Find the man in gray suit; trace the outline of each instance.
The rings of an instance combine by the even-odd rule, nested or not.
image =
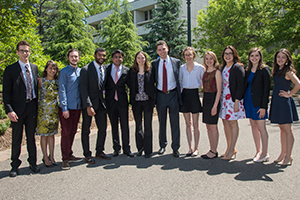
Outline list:
[[[85,157],[85,162],[89,164],[94,164],[95,160],[92,156],[92,152],[90,151],[89,138],[91,122],[93,116],[94,116],[98,130],[96,146],[96,153],[95,157],[98,158],[108,160],[112,158],[104,153],[104,147],[106,136],[107,118],[106,113],[106,103],[104,98],[103,91],[106,80],[106,68],[103,64],[106,58],[106,51],[102,48],[96,48],[94,55],[95,60],[86,66],[83,67],[80,74],[80,91],[82,102],[82,116],[83,116],[81,137],[82,141],[83,153]]]
[[[156,51],[160,57],[152,62],[152,66],[155,72],[155,78],[157,90],[156,97],[156,108],[158,113],[159,123],[159,142],[160,148],[157,154],[162,154],[165,152],[165,148],[167,144],[166,131],[167,108],[169,108],[169,116],[171,127],[172,142],[171,146],[173,150],[173,157],[179,157],[180,138],[179,117],[179,107],[181,104],[181,96],[179,78],[180,65],[180,60],[168,56],[168,47],[165,41],[161,40],[156,43]]]

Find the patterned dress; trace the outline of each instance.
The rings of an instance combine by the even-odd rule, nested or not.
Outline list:
[[[43,84],[42,82],[42,86],[40,89],[40,97],[38,107],[38,113],[37,122],[36,135],[43,136],[48,136],[53,135],[58,133],[58,103],[57,99],[59,88],[58,84],[58,80],[48,80],[44,78],[42,78]]]
[[[234,112],[234,103],[232,100],[229,85],[229,77],[230,71],[232,66],[228,68],[226,67],[225,67],[222,73],[222,78],[223,82],[222,87],[222,92],[221,99],[220,97],[221,103],[220,118],[228,120],[233,120],[244,119],[245,117],[243,102],[243,100],[240,100],[239,103],[239,110],[238,112]]]

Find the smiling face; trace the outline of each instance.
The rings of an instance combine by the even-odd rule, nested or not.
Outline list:
[[[215,62],[212,56],[208,54],[206,54],[205,57],[205,64],[206,64],[208,68],[213,67]]]
[[[158,45],[156,51],[158,55],[159,55],[161,59],[165,60],[167,58],[168,54],[168,47],[164,44],[162,45]]]
[[[31,52],[30,47],[26,45],[21,45],[17,48],[19,49],[15,52],[18,54],[19,58],[20,61],[24,63],[27,63]]]
[[[234,59],[234,55],[233,51],[229,48],[227,48],[224,53],[224,59],[226,63],[232,63]]]
[[[122,54],[118,53],[116,53],[112,58],[112,60],[113,64],[117,67],[121,65],[123,61],[123,57]]]
[[[184,60],[188,62],[193,62],[194,58],[194,54],[193,54],[192,50],[186,50],[184,53]]]
[[[286,63],[287,63],[288,58],[287,57],[284,53],[280,52],[279,52],[276,57],[276,61],[280,68],[283,68],[285,64]]]
[[[144,67],[146,59],[145,56],[141,53],[139,53],[136,58],[137,63],[139,66],[140,67]]]
[[[56,67],[55,67],[51,65],[49,65],[45,70],[47,73],[47,78],[50,79],[54,79],[54,77],[57,72],[57,71]]]
[[[79,56],[79,52],[77,51],[73,51],[69,53],[68,60],[69,62],[72,67],[77,67],[77,65],[79,61],[80,57]]]
[[[261,59],[261,57],[258,51],[254,51],[256,52],[252,52],[249,57],[250,62],[251,60],[252,65],[258,65]]]
[[[105,62],[106,58],[106,52],[104,51],[98,51],[95,55],[94,53],[94,57],[97,64],[98,63],[100,66]]]

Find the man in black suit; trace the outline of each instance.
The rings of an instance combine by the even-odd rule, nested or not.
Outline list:
[[[122,133],[122,146],[124,154],[130,157],[134,157],[130,150],[129,139],[129,134],[128,111],[128,99],[125,86],[128,82],[129,70],[126,66],[122,65],[124,53],[120,50],[117,49],[112,52],[112,62],[107,68],[107,77],[105,87],[105,91],[107,106],[107,110],[109,118],[111,123],[113,140],[113,146],[114,150],[113,155],[115,157],[119,155],[121,149],[118,130],[118,122],[120,118],[121,129]]]
[[[82,102],[82,114],[83,118],[81,136],[83,151],[85,158],[85,162],[91,164],[95,164],[95,159],[91,156],[92,152],[90,150],[89,139],[91,120],[94,115],[98,130],[96,146],[96,158],[108,160],[112,158],[103,152],[106,135],[107,120],[106,111],[106,104],[103,93],[104,86],[106,81],[105,77],[106,69],[103,65],[105,61],[106,57],[106,51],[102,48],[96,48],[94,55],[95,60],[81,69],[80,76],[80,91]]]
[[[180,60],[168,56],[168,47],[165,41],[161,40],[156,43],[156,51],[160,57],[152,62],[152,66],[155,72],[155,78],[157,90],[156,97],[156,108],[158,113],[159,125],[159,142],[160,148],[158,152],[159,154],[163,154],[165,152],[165,148],[167,144],[166,131],[167,108],[169,108],[169,116],[171,127],[172,142],[171,146],[173,150],[173,157],[179,157],[180,138],[179,117],[179,107],[181,104],[181,95],[179,79]]]
[[[27,161],[29,162],[31,170],[36,173],[40,171],[39,167],[36,164],[37,159],[36,155],[35,132],[37,121],[37,106],[38,84],[38,77],[39,79],[38,69],[36,65],[29,63],[29,57],[31,52],[29,43],[25,41],[20,41],[17,45],[17,49],[16,51],[20,59],[15,63],[6,67],[3,77],[3,100],[6,112],[11,121],[12,131],[12,147],[11,164],[12,168],[9,174],[12,178],[18,175],[18,168],[21,164],[21,160],[19,160],[23,131],[23,125],[25,125],[25,130],[27,142],[28,157]]]

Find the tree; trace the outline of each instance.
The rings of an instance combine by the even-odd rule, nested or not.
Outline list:
[[[79,0],[84,7],[85,7],[86,11],[86,16],[91,16],[105,11],[110,10],[113,8],[114,1],[112,0]]]
[[[272,37],[272,34],[270,30],[270,17],[274,11],[271,6],[271,1],[267,0],[233,0],[229,1],[225,0],[216,0],[214,1],[210,1],[210,3],[206,10],[200,10],[197,18],[198,26],[194,30],[194,46],[198,49],[200,53],[204,54],[205,51],[210,50],[215,52],[217,56],[220,56],[222,51],[227,45],[231,45],[236,48],[244,63],[246,63],[247,56],[249,51],[252,47],[259,46],[267,47],[266,44],[268,44]]]
[[[75,48],[81,51],[82,55],[93,55],[95,48],[95,46],[92,41],[93,39],[92,34],[88,32],[88,26],[83,22],[84,16],[83,7],[79,4],[71,0],[62,0],[59,5],[57,10],[59,18],[57,19],[54,27],[49,30],[49,34],[50,42],[47,42],[46,45],[45,52],[50,55],[52,59],[61,61],[67,63],[67,59],[66,55],[68,50],[72,48]]]
[[[113,14],[104,19],[100,25],[101,29],[99,30],[100,38],[101,44],[100,42],[101,47],[105,48],[107,52],[109,52],[107,56],[107,60],[110,61],[111,56],[110,54],[113,50],[118,49],[122,50],[124,53],[124,60],[123,64],[129,68],[133,63],[135,54],[142,49],[142,47],[147,45],[148,42],[142,41],[142,37],[138,36],[137,29],[134,25],[132,15],[128,7],[129,4],[127,0],[125,0],[123,4],[122,9],[118,6],[118,2],[116,3],[115,8]]]
[[[153,14],[154,17],[149,24],[146,25],[146,28],[150,29],[150,32],[143,38],[151,44],[144,50],[150,55],[152,59],[157,58],[156,47],[156,42],[159,40],[164,40],[167,42],[169,49],[169,55],[179,58],[181,58],[181,52],[186,46],[187,41],[186,37],[187,33],[185,20],[179,20],[178,18],[181,11],[181,0],[159,0],[156,8],[154,9]]]
[[[0,78],[0,82],[2,82],[3,73],[6,66],[15,62],[18,58],[16,51],[16,46],[19,41],[24,40],[28,41],[31,46],[32,53],[30,57],[30,61],[38,65],[40,68],[44,66],[49,58],[51,57],[43,55],[42,49],[39,37],[36,33],[36,26],[37,28],[36,20],[31,11],[32,9],[32,4],[35,3],[35,0],[22,1],[20,0],[14,0],[10,1],[1,1],[0,6],[0,24],[1,22],[0,31]]]

